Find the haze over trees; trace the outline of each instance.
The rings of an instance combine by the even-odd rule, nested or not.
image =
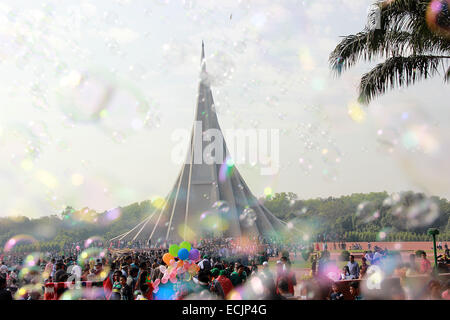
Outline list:
[[[294,193],[281,192],[260,201],[279,218],[291,224],[298,230],[298,239],[337,241],[341,240],[356,241],[429,241],[430,237],[425,232],[431,227],[439,228],[441,233],[438,239],[445,241],[450,239],[450,203],[445,199],[437,197],[427,197],[422,193],[407,192],[390,195],[386,192],[358,193],[346,196],[302,200]],[[68,207],[58,215],[47,216],[35,219],[24,217],[8,217],[0,218],[0,245],[2,249],[7,240],[19,234],[31,235],[37,240],[41,251],[61,249],[65,246],[95,236],[99,236],[106,240],[130,230],[156,209],[149,200],[100,213],[88,208],[78,210]]]

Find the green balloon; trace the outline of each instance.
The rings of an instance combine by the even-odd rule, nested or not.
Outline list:
[[[183,248],[187,249],[189,252],[191,249],[191,244],[189,242],[185,241],[184,241],[180,243],[179,247],[180,249]]]
[[[169,252],[173,257],[177,257],[178,256],[178,252],[180,248],[178,245],[174,244],[172,244],[169,248]]]

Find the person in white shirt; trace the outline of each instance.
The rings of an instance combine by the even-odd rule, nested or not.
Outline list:
[[[380,254],[379,250],[376,250],[374,254],[373,255],[372,259],[371,264],[377,264],[381,262],[381,258],[383,257],[381,253]]]
[[[76,261],[74,261],[72,266],[71,273],[71,274],[75,276],[77,281],[81,279],[81,277],[82,271],[80,266],[78,265]]]
[[[373,257],[371,251],[366,251],[366,252],[365,256],[364,256],[367,262],[369,262],[369,264],[372,264],[372,261]]]
[[[8,272],[8,268],[3,261],[2,264],[0,268],[0,272],[1,274],[5,274],[5,276]]]

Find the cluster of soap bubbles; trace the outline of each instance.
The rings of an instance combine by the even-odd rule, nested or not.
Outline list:
[[[210,210],[203,212],[200,216],[200,226],[203,230],[208,231],[217,231],[222,232],[228,230],[230,225],[229,222],[229,218],[228,214],[230,210],[229,204],[225,201],[216,201],[212,206]]]
[[[372,222],[380,218],[380,212],[375,203],[371,201],[364,201],[357,206],[356,215],[357,220],[364,224]]]
[[[337,181],[339,176],[339,169],[344,155],[335,142],[330,136],[330,126],[327,122],[327,117],[315,106],[307,106],[305,110],[312,114],[314,120],[310,122],[298,124],[295,131],[297,137],[303,148],[303,150],[298,159],[299,166],[305,175],[310,175],[314,169],[318,169],[325,181],[332,182]],[[321,159],[321,165],[319,165]]]
[[[107,250],[102,248],[96,247],[89,247],[84,250],[79,254],[78,259],[78,265],[84,270],[87,266],[91,270],[95,270],[96,266],[100,263],[102,263],[102,267],[101,271],[97,273],[93,273],[89,275],[91,281],[102,281],[106,279],[108,275],[110,270],[110,266],[104,265],[103,261],[105,261],[107,254]]]
[[[43,272],[39,263],[43,258],[43,254],[39,252],[34,252],[29,254],[25,257],[23,261],[22,266],[18,275],[18,279],[26,283],[30,283],[35,284],[42,283],[43,280],[48,278],[49,274],[47,272]]]
[[[130,82],[115,76],[111,72],[91,70],[83,74],[74,71],[64,78],[63,84],[58,93],[58,97],[64,116],[66,127],[74,127],[81,124],[92,124],[106,133],[117,143],[125,143],[129,134],[145,129],[151,129],[160,126],[160,117],[155,103],[149,101],[141,91]],[[144,68],[133,64],[129,69],[132,78],[142,79],[146,73]]]
[[[225,201],[218,201],[213,204],[212,208],[217,210],[221,213],[223,213],[225,214],[229,212],[230,208],[229,204]]]
[[[230,55],[222,51],[218,51],[209,56],[204,60],[207,65],[207,74],[202,74],[203,80],[213,86],[221,86],[225,84],[232,79],[236,68],[233,60]]]
[[[390,210],[392,215],[408,228],[426,227],[431,225],[440,217],[441,213],[437,202],[433,199],[422,194],[400,193],[402,194],[394,193],[383,201],[383,205]]]
[[[40,159],[44,147],[52,143],[52,139],[44,122],[40,121],[31,121],[26,125],[18,124],[14,125],[10,124],[1,128],[0,133],[0,149],[6,161],[10,161],[14,165],[26,171],[30,171],[34,167],[34,163]]]
[[[239,217],[239,219],[241,223],[244,227],[250,227],[254,225],[257,220],[257,215],[253,208],[247,207],[242,212]]]

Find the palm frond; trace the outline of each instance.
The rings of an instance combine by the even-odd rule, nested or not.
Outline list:
[[[431,54],[438,55],[443,55],[450,54],[450,41],[444,41],[440,38],[435,37],[425,36],[420,33],[411,33],[400,31],[392,31],[366,30],[357,34],[345,37],[336,47],[330,55],[329,60],[331,69],[339,75],[345,70],[351,67],[361,60],[365,61],[369,61],[374,58],[400,56],[408,54],[421,55]]]
[[[374,97],[384,94],[389,89],[411,85],[422,79],[426,79],[438,73],[438,68],[441,62],[441,57],[431,56],[417,56],[403,57],[400,56],[387,59],[384,63],[379,64],[362,77],[359,88],[359,102],[368,104]]]
[[[449,82],[450,80],[450,66],[447,70],[444,78],[446,82]]]
[[[377,2],[374,4],[374,8],[369,15],[369,24],[373,26],[378,24],[378,19],[381,19],[381,28],[383,29],[396,28],[410,31],[420,25],[426,24],[425,17],[426,12],[431,0],[387,0],[385,1]]]

